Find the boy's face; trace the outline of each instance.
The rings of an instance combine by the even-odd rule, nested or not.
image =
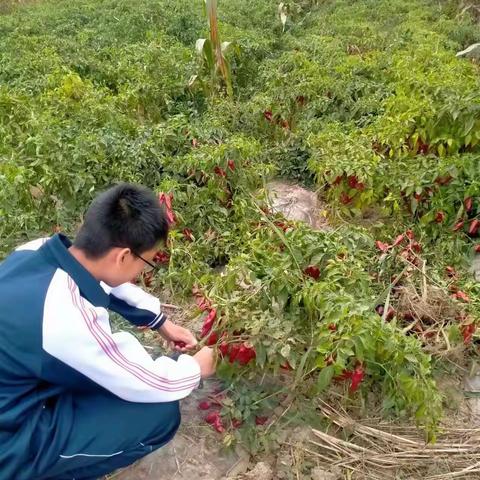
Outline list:
[[[158,250],[158,246],[157,246],[141,254],[141,258],[133,253],[129,248],[115,248],[107,255],[110,268],[106,272],[103,279],[110,287],[115,287],[133,280],[137,278],[143,271],[153,269],[147,262],[153,263],[153,259]]]

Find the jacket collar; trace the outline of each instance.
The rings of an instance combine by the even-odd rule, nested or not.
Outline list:
[[[93,305],[108,308],[110,301],[110,297],[101,286],[99,281],[72,256],[68,249],[73,244],[64,234],[56,234],[47,241],[42,248],[48,251],[54,257],[60,268],[69,274],[78,286],[82,295]]]

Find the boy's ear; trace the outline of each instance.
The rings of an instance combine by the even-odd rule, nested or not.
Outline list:
[[[133,254],[129,248],[118,248],[115,257],[115,263],[116,263],[120,266],[124,265],[126,261],[128,261],[129,257]]]

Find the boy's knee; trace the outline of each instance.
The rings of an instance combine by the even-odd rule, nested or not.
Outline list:
[[[180,405],[178,401],[158,404],[154,410],[155,419],[152,419],[158,427],[155,430],[154,437],[151,441],[152,444],[163,444],[171,440],[179,428],[181,421]]]
[[[163,404],[162,414],[163,416],[171,419],[172,424],[176,430],[179,426],[181,421],[180,404],[179,401],[170,402]]]

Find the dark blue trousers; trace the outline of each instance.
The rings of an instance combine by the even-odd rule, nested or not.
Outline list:
[[[75,417],[67,441],[61,451],[51,451],[51,442],[47,442],[40,438],[32,438],[37,454],[35,460],[35,480],[92,480],[132,463],[164,445],[173,438],[180,424],[179,402],[159,403],[133,403],[124,401],[108,393],[79,396],[75,398]]]

